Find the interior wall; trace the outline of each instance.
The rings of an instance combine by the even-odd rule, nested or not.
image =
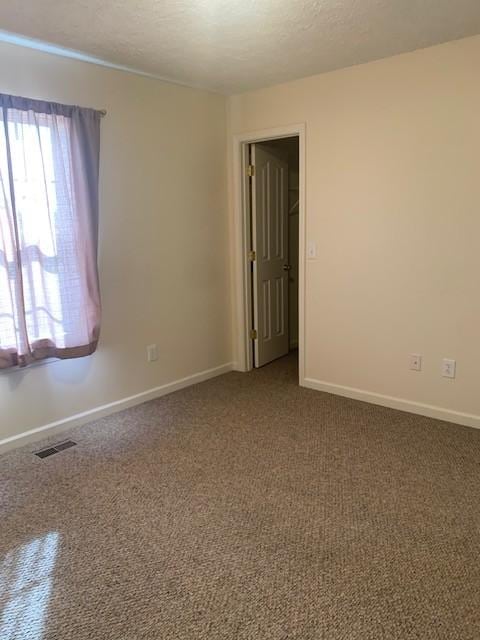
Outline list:
[[[0,43],[0,92],[105,109],[109,112],[101,124],[100,231],[100,273],[103,308],[103,319],[99,350],[92,357],[54,363],[0,374],[0,440],[176,380],[232,362],[228,273],[228,223],[226,193],[226,129],[225,98],[211,93],[185,88],[148,78]],[[159,359],[151,364],[146,361],[146,345],[158,343]]]
[[[341,393],[359,392],[445,409],[467,423],[472,419],[480,426],[480,340],[479,325],[480,223],[479,208],[480,84],[477,79],[480,60],[480,36],[398,56],[229,98],[229,136],[304,122],[306,126],[306,240],[317,244],[317,256],[306,263],[305,346],[305,374],[308,384]],[[457,359],[457,379],[441,377],[442,358]],[[423,354],[423,371],[409,370],[410,353]],[[233,225],[233,188],[230,205]]]

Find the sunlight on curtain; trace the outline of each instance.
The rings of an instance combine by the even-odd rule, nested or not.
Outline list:
[[[18,640],[22,638],[33,640],[42,640],[45,618],[51,594],[55,562],[59,539],[59,533],[51,532],[44,536],[36,539],[7,555],[0,569],[0,602],[1,606],[0,631],[0,639],[5,640]]]
[[[98,176],[99,114],[91,110],[0,95],[9,106],[0,107],[0,368],[26,364],[45,357],[75,357],[91,353],[95,350],[99,331],[100,309],[96,255],[98,212]]]
[[[18,230],[22,255],[22,273],[27,331],[32,340],[51,335],[58,346],[65,347],[65,332],[62,325],[62,312],[59,275],[59,234],[71,234],[72,222],[71,197],[68,181],[70,171],[68,154],[62,155],[61,150],[69,147],[61,144],[61,138],[69,140],[68,121],[64,118],[57,118],[58,122],[56,129],[49,127],[45,116],[37,114],[35,124],[28,123],[28,113],[17,114],[15,120],[11,115],[8,124],[8,135],[11,149],[13,182],[18,222]],[[55,159],[54,150],[54,136],[56,155],[61,155]],[[67,191],[67,197],[60,198]],[[78,290],[73,294],[78,296]]]

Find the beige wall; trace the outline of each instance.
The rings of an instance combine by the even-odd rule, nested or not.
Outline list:
[[[480,416],[480,213],[480,82],[480,41],[478,37],[230,98],[228,137],[236,133],[306,121],[307,238],[318,242],[318,259],[307,262],[306,299],[306,378],[332,385],[341,385]],[[0,43],[0,91],[107,109],[108,115],[102,123],[100,264],[104,314],[101,347],[93,357],[0,375],[0,440],[232,361],[229,303],[228,256],[225,184],[225,99],[219,96]],[[457,380],[446,380],[439,375],[442,357],[457,358]],[[424,369],[420,374],[408,371],[408,353],[423,353]],[[145,346],[156,341],[159,347],[159,362],[147,364]]]
[[[306,234],[318,244],[318,258],[306,263],[306,377],[314,381],[344,386],[480,416],[480,84],[480,36],[408,54],[233,97],[229,101],[229,135],[302,122],[306,123]],[[442,379],[439,368],[443,357],[457,359],[457,380]],[[424,370],[419,374],[408,369],[409,353],[424,354]]]
[[[0,440],[19,433],[232,361],[229,307],[225,143],[225,99],[218,95],[180,87],[133,75],[0,43],[0,92],[108,109],[108,116],[102,121],[100,270],[103,299],[103,322],[100,348],[94,357],[39,366],[25,371],[0,374]],[[151,364],[146,362],[146,344],[158,343],[160,360]]]

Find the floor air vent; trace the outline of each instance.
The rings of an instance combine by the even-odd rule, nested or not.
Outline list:
[[[66,449],[76,446],[77,443],[71,440],[65,441],[46,448],[34,453],[38,458],[45,458],[55,454]]]

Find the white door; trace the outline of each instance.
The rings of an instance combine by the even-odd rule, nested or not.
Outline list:
[[[252,248],[255,253],[253,264],[253,319],[256,336],[254,340],[254,359],[255,367],[259,367],[288,353],[289,349],[288,320],[288,279],[290,266],[288,262],[288,165],[287,158],[267,143],[251,144],[251,158],[254,169],[252,180]]]

